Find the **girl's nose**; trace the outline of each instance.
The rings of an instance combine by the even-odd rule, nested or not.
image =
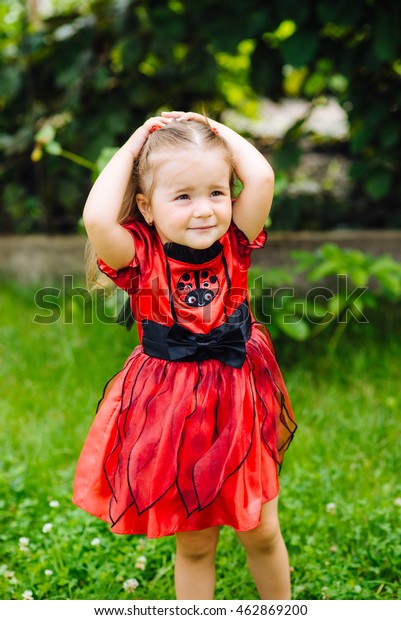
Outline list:
[[[194,211],[194,216],[197,217],[207,217],[213,214],[213,210],[212,206],[209,201],[205,200],[201,201],[199,201],[196,205]]]

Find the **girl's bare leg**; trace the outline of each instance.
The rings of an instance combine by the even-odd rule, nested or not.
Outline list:
[[[176,551],[175,580],[176,596],[177,600],[209,600],[213,599],[215,586],[215,567],[214,562],[220,527],[213,527],[204,530],[187,532],[180,532],[176,534]]]
[[[260,523],[255,529],[245,532],[237,532],[238,537],[246,551],[249,568],[261,599],[266,600],[291,600],[291,594],[289,561],[285,544],[281,534],[278,516],[278,497],[262,505],[261,519]]]

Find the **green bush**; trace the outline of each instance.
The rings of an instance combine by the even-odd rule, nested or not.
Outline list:
[[[272,270],[265,272],[259,268],[251,268],[249,284],[256,316],[267,325],[275,338],[282,332],[288,337],[301,341],[315,337],[329,327],[332,334],[328,349],[335,348],[341,335],[351,322],[368,323],[367,315],[372,309],[398,303],[401,299],[401,264],[388,255],[376,257],[355,249],[342,249],[335,244],[329,243],[323,245],[313,252],[292,251],[293,268]],[[303,273],[307,282],[316,285],[306,290],[304,298],[296,297],[294,285],[297,275]]]

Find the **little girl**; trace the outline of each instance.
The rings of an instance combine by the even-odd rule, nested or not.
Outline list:
[[[251,316],[246,279],[252,250],[263,247],[267,237],[263,227],[272,203],[274,175],[265,158],[247,141],[224,125],[194,113],[164,112],[139,127],[104,169],[91,190],[84,211],[84,222],[101,271],[129,294],[132,312],[137,322],[141,345],[136,347],[121,370],[108,383],[77,466],[73,501],[85,510],[110,523],[112,531],[119,534],[146,534],[149,538],[176,534],[175,586],[177,599],[213,599],[215,581],[214,558],[221,524],[233,527],[245,549],[251,572],[261,599],[290,599],[290,575],[288,559],[277,516],[279,466],[296,428],[288,396],[267,330]],[[235,173],[244,187],[235,201],[232,192]]]

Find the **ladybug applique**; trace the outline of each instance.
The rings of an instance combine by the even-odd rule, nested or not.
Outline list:
[[[177,292],[180,300],[190,307],[202,307],[210,304],[218,293],[220,287],[216,274],[210,270],[202,269],[204,270],[188,271],[181,276],[177,284]]]

